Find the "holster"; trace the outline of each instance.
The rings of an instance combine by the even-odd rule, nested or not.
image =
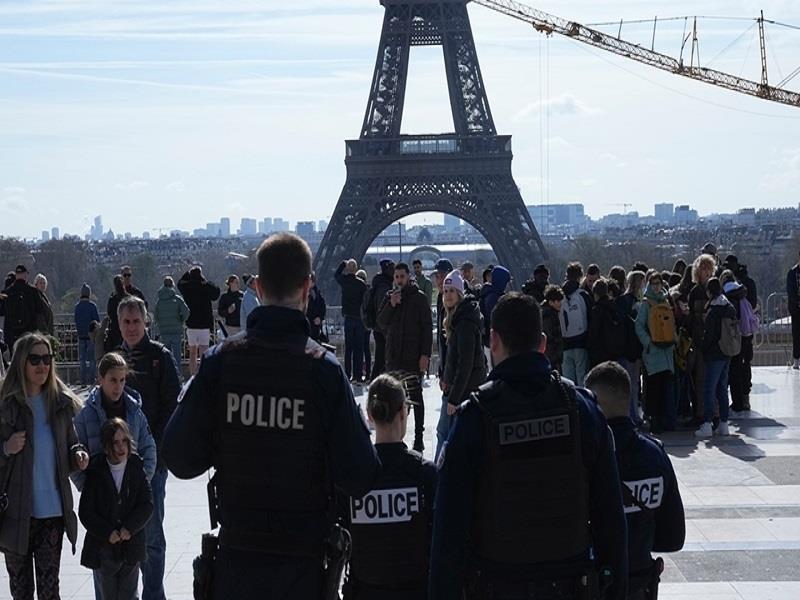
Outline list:
[[[202,536],[202,548],[200,556],[196,557],[193,562],[193,596],[195,600],[213,600],[214,586],[215,564],[218,551],[218,539],[216,535],[209,533]]]
[[[657,600],[660,581],[660,577],[664,570],[664,564],[663,559],[659,557],[653,561],[651,565],[648,569],[632,574],[629,579],[629,600]]]
[[[351,554],[352,542],[350,533],[337,523],[332,526],[328,536],[325,541],[324,574],[324,580],[322,600],[339,600],[339,589],[341,584],[343,572]]]

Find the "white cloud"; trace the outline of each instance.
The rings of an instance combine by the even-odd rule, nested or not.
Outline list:
[[[134,180],[134,181],[123,183],[117,183],[113,186],[115,190],[124,191],[135,191],[147,188],[151,185],[147,182],[139,180]]]
[[[165,186],[165,190],[169,192],[182,193],[187,189],[183,181],[173,181]]]
[[[550,115],[563,116],[597,115],[602,113],[601,109],[589,105],[573,95],[569,93],[562,93],[560,95],[541,102],[536,101],[527,105],[518,111],[515,116],[515,120],[533,120],[537,118],[541,109],[549,111]]]
[[[4,187],[2,191],[4,196],[11,195],[24,195],[26,191],[25,188],[17,186]]]

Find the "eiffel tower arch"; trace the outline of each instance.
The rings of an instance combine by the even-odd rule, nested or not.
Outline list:
[[[315,259],[315,268],[320,286],[330,294],[333,274],[340,261],[352,257],[360,260],[376,237],[396,220],[419,212],[441,212],[457,216],[476,228],[492,247],[500,263],[510,269],[518,284],[530,276],[534,264],[547,255],[511,173],[511,135],[497,135],[482,77],[465,0],[379,0],[385,9],[382,33],[365,116],[359,139],[346,141],[346,181]],[[455,132],[442,134],[400,135],[411,46],[442,46],[450,101]]]

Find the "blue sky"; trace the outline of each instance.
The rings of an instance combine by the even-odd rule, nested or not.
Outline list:
[[[0,235],[35,236],[55,225],[68,232],[84,233],[97,213],[117,232],[199,227],[226,214],[232,218],[280,216],[292,221],[325,218],[331,214],[345,178],[343,140],[359,135],[383,14],[378,0],[168,0],[4,0],[0,12]],[[690,203],[702,213],[734,211],[738,208],[797,205],[800,182],[800,109],[780,106],[680,78],[559,38],[545,39],[520,22],[471,4],[469,14],[498,131],[514,135],[514,175],[527,203],[583,202],[591,215],[622,211],[622,203],[649,215],[655,202]],[[800,25],[800,3],[785,0],[557,1],[530,2],[538,8],[584,23],[691,14],[753,16],[763,7],[768,18]],[[440,48],[414,48],[403,130],[409,134],[451,131]],[[800,65],[800,31],[769,27],[770,80],[776,82]],[[754,27],[709,65],[754,79],[760,76]],[[700,50],[704,66],[752,24],[743,21],[701,21]],[[683,23],[659,25],[656,48],[677,55]],[[622,36],[649,45],[652,32],[649,25],[625,26]],[[788,87],[800,90],[800,76]]]

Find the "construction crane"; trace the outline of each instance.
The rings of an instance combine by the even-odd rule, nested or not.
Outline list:
[[[694,65],[694,51],[690,65],[684,64],[682,57],[676,58],[621,39],[621,33],[616,37],[577,23],[560,18],[513,0],[471,0],[475,3],[530,24],[539,32],[549,36],[556,33],[656,68],[689,78],[767,100],[800,108],[800,93],[769,85],[767,74],[766,47],[764,28],[765,21],[763,14],[758,18],[762,73],[761,81],[757,82],[716,70]],[[696,19],[693,34],[693,52],[697,41]],[[799,73],[800,69],[784,80],[781,85]]]

